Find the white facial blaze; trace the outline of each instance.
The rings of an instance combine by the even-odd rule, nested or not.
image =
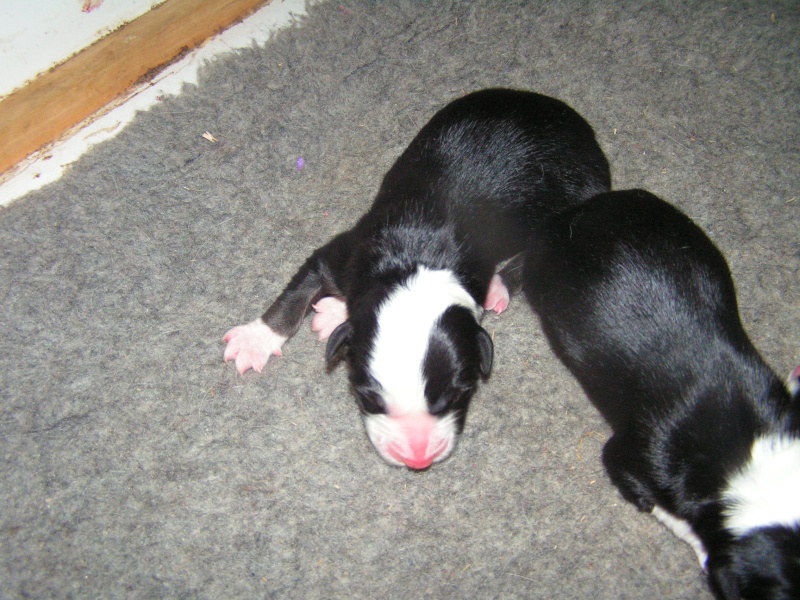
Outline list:
[[[773,526],[800,526],[800,438],[772,435],[757,438],[752,446],[750,461],[740,472],[729,480],[723,499],[726,506],[725,517],[725,527],[735,535],[742,536],[757,528]]]
[[[454,305],[464,306],[473,312],[477,318],[480,313],[480,308],[451,272],[442,270],[432,270],[421,266],[409,279],[392,291],[386,301],[379,307],[377,318],[378,328],[369,363],[370,372],[381,385],[388,412],[390,416],[427,413],[427,405],[424,392],[423,362],[433,326],[447,308]]]

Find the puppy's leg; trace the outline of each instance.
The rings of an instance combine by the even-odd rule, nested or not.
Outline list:
[[[237,371],[242,374],[251,368],[260,373],[271,355],[282,355],[281,346],[295,334],[312,305],[323,296],[343,297],[334,279],[334,270],[343,264],[351,249],[348,232],[333,239],[330,243],[314,252],[299,270],[276,300],[259,319],[230,329],[222,339],[227,344],[223,357],[225,361],[235,360]]]
[[[282,356],[281,347],[288,338],[277,333],[269,327],[259,318],[249,323],[234,327],[227,331],[223,338],[226,347],[223,355],[224,361],[235,360],[235,365],[239,374],[243,374],[250,368],[259,373],[267,362],[270,355]]]
[[[311,306],[316,312],[312,319],[311,326],[312,330],[318,333],[320,341],[326,340],[336,328],[348,319],[348,314],[345,301],[332,296],[322,298]]]
[[[800,366],[797,366],[792,372],[789,377],[787,381],[787,387],[791,395],[794,400],[800,400]]]
[[[508,290],[500,276],[501,275],[495,274],[490,283],[486,299],[484,303],[483,308],[488,311],[493,311],[498,314],[504,312],[508,306],[510,299],[510,295]]]
[[[656,500],[652,493],[636,473],[638,465],[635,461],[639,453],[628,441],[615,434],[603,448],[603,461],[610,478],[625,499],[634,505],[642,512],[650,512],[658,520],[665,525],[678,537],[689,544],[694,551],[702,568],[707,569],[708,554],[702,541],[688,522],[674,515],[656,504]]]
[[[640,454],[637,448],[627,440],[616,434],[604,445],[602,459],[610,478],[625,499],[636,506],[641,512],[651,512],[656,504],[653,494],[643,482],[637,473],[639,465],[635,462]]]
[[[676,517],[656,504],[653,509],[652,513],[654,517],[668,528],[679,538],[690,545],[694,551],[703,570],[707,570],[708,554],[704,544],[687,521]]]
[[[509,304],[511,295],[515,294],[521,290],[522,254],[519,254],[507,261],[505,265],[494,275],[490,283],[486,299],[483,304],[483,308],[488,311],[493,311],[499,314],[505,311]]]

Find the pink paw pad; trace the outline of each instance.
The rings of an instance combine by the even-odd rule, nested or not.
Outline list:
[[[311,323],[312,330],[318,333],[320,342],[327,339],[336,328],[347,320],[348,316],[346,304],[343,300],[333,297],[324,297],[311,307],[317,312],[313,317]]]
[[[793,370],[788,379],[787,384],[790,393],[793,397],[800,395],[800,365]]]
[[[485,310],[494,312],[500,314],[506,310],[510,301],[510,295],[507,288],[499,275],[495,274],[490,283],[486,299],[483,306]]]
[[[250,323],[232,328],[224,335],[223,340],[227,345],[223,357],[225,361],[235,360],[236,368],[240,375],[252,368],[255,372],[260,372],[266,364],[270,355],[282,356],[281,347],[287,338],[276,333],[264,323],[260,318]]]

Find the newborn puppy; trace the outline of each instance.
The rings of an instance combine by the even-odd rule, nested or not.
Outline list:
[[[534,240],[524,259],[524,289],[553,348],[612,427],[613,435],[603,450],[604,466],[624,497],[643,511],[650,512],[693,546],[718,598],[800,599],[800,400],[797,396],[797,369],[791,379],[794,397],[763,361],[743,330],[739,317],[734,287],[725,259],[701,230],[687,216],[647,192],[634,190],[602,194],[553,218]]]
[[[488,377],[493,359],[493,342],[479,323],[484,309],[502,312],[510,301],[507,289],[495,272],[498,264],[526,248],[532,228],[547,216],[610,188],[609,166],[589,126],[574,110],[557,100],[529,92],[494,89],[477,92],[450,103],[430,120],[386,174],[373,205],[352,229],[339,235],[313,253],[261,318],[226,332],[224,360],[235,360],[237,371],[262,370],[270,354],[280,355],[283,343],[297,331],[307,313],[316,309],[311,328],[328,340],[326,356],[330,366],[343,354],[349,367],[349,377],[371,442],[386,462],[421,470],[449,456],[463,427],[468,405],[480,379]]]

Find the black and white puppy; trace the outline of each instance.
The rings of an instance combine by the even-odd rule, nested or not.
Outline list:
[[[609,167],[590,126],[570,107],[557,100],[529,92],[493,89],[472,93],[447,105],[423,128],[385,176],[372,207],[354,226],[314,252],[261,318],[226,332],[224,360],[234,359],[239,372],[262,369],[271,353],[280,355],[283,343],[297,331],[307,313],[316,309],[311,328],[328,340],[326,356],[330,366],[343,353],[349,366],[349,377],[371,441],[382,457],[391,464],[421,470],[449,456],[461,431],[469,402],[480,379],[488,377],[493,359],[493,343],[479,323],[484,309],[500,312],[508,306],[508,290],[495,272],[498,264],[526,248],[532,227],[554,212],[610,188]]]
[[[651,512],[694,547],[717,597],[725,599],[747,598],[800,599],[800,400],[797,396],[799,369],[791,375],[790,392],[760,357],[741,326],[733,282],[726,261],[705,234],[684,214],[644,190],[604,193],[551,219],[524,258],[524,289],[552,346],[614,430],[603,452],[604,466],[624,497],[643,511]]]

